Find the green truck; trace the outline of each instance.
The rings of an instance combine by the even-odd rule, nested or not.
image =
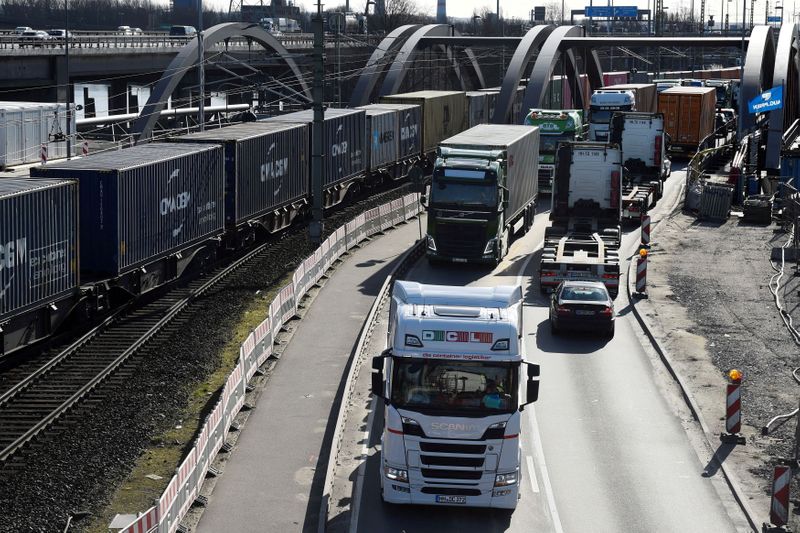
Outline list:
[[[428,234],[426,254],[430,262],[480,263],[499,264],[508,251],[509,245],[516,234],[524,234],[533,224],[537,195],[537,178],[539,128],[520,125],[481,124],[443,141],[439,145],[433,172],[429,198],[426,198]]]
[[[525,119],[524,125],[538,126],[540,130],[539,163],[538,174],[538,193],[551,193],[554,173],[555,173],[555,155],[559,142],[583,140],[585,127],[582,110],[565,110],[531,109]]]

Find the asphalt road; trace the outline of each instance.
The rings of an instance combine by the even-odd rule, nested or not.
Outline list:
[[[619,316],[614,339],[578,335],[551,336],[548,321],[547,300],[539,294],[535,273],[547,215],[539,214],[530,234],[514,243],[506,261],[492,271],[475,267],[447,266],[430,267],[425,260],[419,262],[407,278],[425,283],[484,286],[522,282],[526,295],[524,323],[528,357],[542,365],[540,401],[523,413],[521,501],[513,514],[474,509],[394,506],[381,503],[378,472],[378,453],[372,453],[367,460],[364,488],[356,493],[358,513],[350,531],[424,532],[459,531],[649,532],[664,531],[728,532],[746,530],[746,526],[717,475],[703,476],[706,467],[692,443],[692,424],[680,417],[674,394],[642,341],[638,325],[631,314],[624,289],[615,303]],[[654,218],[675,202],[684,173],[674,172],[664,197],[652,214]],[[377,412],[368,441],[373,450],[379,448],[382,414]],[[631,256],[639,240],[638,228],[626,235],[621,256]]]

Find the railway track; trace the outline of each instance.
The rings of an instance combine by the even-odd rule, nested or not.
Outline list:
[[[158,299],[131,310],[125,309],[120,310],[43,364],[26,365],[7,375],[5,390],[0,390],[0,464],[13,467],[14,461],[24,465],[24,451],[26,447],[46,436],[56,422],[67,425],[73,413],[81,416],[76,407],[90,398],[98,389],[119,377],[124,379],[126,365],[148,342],[161,332],[173,328],[178,317],[200,296],[220,285],[242,266],[256,259],[274,244],[267,241],[227,266],[220,267],[210,275],[173,289]]]

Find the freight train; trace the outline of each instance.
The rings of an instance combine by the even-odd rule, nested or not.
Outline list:
[[[117,306],[185,275],[189,271],[249,245],[260,236],[282,231],[311,210],[311,111],[303,111],[213,130],[32,168],[29,178],[0,179],[0,358],[52,335],[68,318],[97,317]],[[465,92],[427,91],[386,97],[383,102],[356,109],[328,109],[325,113],[324,205],[329,208],[346,200],[350,192],[406,177],[412,167],[418,166],[430,174],[438,142],[468,128],[468,104]]]

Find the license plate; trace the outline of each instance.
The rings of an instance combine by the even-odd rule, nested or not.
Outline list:
[[[571,271],[573,272],[568,272],[567,278],[587,278],[592,276],[592,274],[587,272],[583,272]]]
[[[452,258],[452,261],[456,263],[467,263],[467,259],[463,258]]]
[[[589,315],[594,315],[595,313],[595,311],[585,310],[576,310],[576,315],[586,316]]]
[[[436,498],[437,503],[462,504],[466,504],[466,496],[439,495],[437,495]]]

